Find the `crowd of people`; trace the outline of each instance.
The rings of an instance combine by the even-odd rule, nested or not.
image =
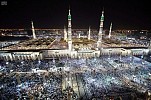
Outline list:
[[[36,73],[30,73],[32,74],[26,73],[28,74],[11,74],[13,75],[7,74],[3,74],[1,75],[1,79],[0,86],[1,84],[0,90],[1,100],[9,100],[10,98],[17,99],[24,99],[22,100],[31,99],[38,99],[42,100],[46,98],[52,99],[56,98],[60,98],[60,94],[62,93],[61,86],[61,76],[55,76],[50,74],[46,76],[45,75],[40,75]],[[45,76],[45,78],[43,77]]]
[[[126,56],[118,57],[120,56],[108,56],[96,57],[87,59],[65,58],[60,58],[54,59],[56,58],[41,60],[27,60],[21,61],[23,60],[11,61],[4,61],[4,60],[0,62],[0,96],[1,100],[8,100],[9,98],[18,99],[40,99],[53,100],[51,99],[58,100],[66,99],[69,97],[69,93],[71,93],[71,96],[73,100],[77,100],[78,96],[71,87],[67,87],[64,91],[62,88],[62,80],[63,82],[62,74],[55,74],[51,72],[50,71],[51,68],[58,67],[66,67],[66,66],[70,67],[69,71],[72,72],[78,69],[79,70],[83,71],[82,73],[78,73],[78,74],[81,78],[81,79],[85,93],[88,99],[97,98],[104,98],[104,96],[111,95],[115,94],[115,93],[119,94],[123,93],[130,93],[134,92],[134,87],[137,88],[145,90],[145,91],[151,89],[150,74],[151,69],[150,67],[151,63],[147,62],[142,59],[136,57]],[[37,73],[31,71],[34,69],[39,70],[45,70],[45,72],[41,73]],[[120,96],[124,98],[124,95]]]

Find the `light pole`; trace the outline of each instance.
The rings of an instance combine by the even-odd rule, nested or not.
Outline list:
[[[146,52],[143,51],[141,58],[143,66],[144,68],[144,53]]]
[[[109,49],[109,60],[111,57],[111,51],[113,50]]]
[[[133,55],[133,51],[131,49],[131,56],[130,54],[131,60],[131,64],[133,64],[133,58],[134,60]]]
[[[120,52],[120,61],[119,59],[120,63],[122,59],[122,52]]]

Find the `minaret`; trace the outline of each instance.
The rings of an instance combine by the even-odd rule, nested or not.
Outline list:
[[[111,37],[112,27],[112,23],[111,21],[109,33],[108,37],[110,38]]]
[[[81,36],[79,32],[78,38],[82,37]]]
[[[92,36],[90,34],[91,30],[90,32],[90,28],[89,26],[88,36],[88,40],[90,40],[90,36]]]
[[[67,41],[67,33],[65,25],[64,28],[64,40]]]
[[[102,38],[103,28],[104,16],[104,11],[103,9],[102,14],[100,21],[100,26],[99,30],[98,37],[97,47],[99,47],[102,42]]]
[[[33,39],[36,39],[35,31],[33,23],[33,21],[31,21],[32,27]]]
[[[69,8],[68,21],[68,47],[71,52],[72,49],[72,37],[71,24],[71,17],[70,10]]]

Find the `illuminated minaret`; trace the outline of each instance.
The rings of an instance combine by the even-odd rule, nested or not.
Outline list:
[[[111,37],[112,27],[112,22],[110,25],[109,36],[108,34],[109,39]]]
[[[91,30],[90,32],[90,28],[89,26],[88,36],[88,40],[90,40],[90,36],[92,36],[90,34]]]
[[[82,37],[81,36],[79,32],[78,38]]]
[[[71,52],[72,49],[72,37],[71,24],[71,17],[70,10],[69,8],[68,21],[68,47]]]
[[[64,40],[67,41],[67,33],[65,25],[64,28]]]
[[[102,38],[103,28],[104,16],[104,11],[103,9],[102,14],[100,21],[100,26],[99,30],[98,37],[97,47],[100,47],[100,45],[102,42]]]
[[[33,39],[36,39],[35,31],[33,23],[33,21],[31,21],[32,27]]]

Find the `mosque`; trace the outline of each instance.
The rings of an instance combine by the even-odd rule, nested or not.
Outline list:
[[[56,55],[63,56],[67,56],[67,55],[72,58],[76,58],[79,57],[79,58],[83,57],[87,57],[87,58],[89,57],[100,56],[100,52],[99,48],[101,43],[102,36],[103,26],[104,16],[102,12],[102,14],[100,27],[99,36],[98,42],[94,41],[96,40],[91,39],[91,31],[89,27],[89,32],[87,37],[85,39],[85,37],[83,38],[79,36],[79,38],[73,38],[72,35],[72,31],[71,16],[70,10],[69,8],[68,21],[68,32],[64,31],[64,35],[63,42],[64,40],[67,44],[67,48],[64,50],[47,50],[47,53],[44,55],[53,56],[58,56]],[[58,54],[55,53],[57,52]]]
[[[102,40],[103,36],[103,31],[104,15],[104,11],[102,11],[102,14],[100,19],[100,23],[98,35],[97,40],[92,39],[91,36],[91,31],[90,26],[88,32],[88,36],[84,37],[80,36],[80,34],[78,38],[72,36],[72,25],[71,23],[72,19],[70,11],[70,9],[69,8],[68,21],[68,27],[67,32],[65,28],[64,29],[64,37],[62,38],[54,38],[56,39],[44,38],[40,39],[36,37],[35,31],[34,27],[33,22],[31,22],[32,26],[33,39],[14,45],[4,48],[1,49],[0,57],[1,59],[10,60],[15,60],[20,59],[18,60],[37,59],[44,59],[54,57],[68,57],[66,56],[73,58],[85,58],[98,57],[101,55],[117,54],[128,55],[132,53],[132,52],[133,51],[122,48],[103,48],[104,45]],[[109,33],[108,38],[111,38],[112,22],[111,24]],[[146,55],[148,51],[144,50],[144,51]],[[138,54],[140,53],[139,51]]]

